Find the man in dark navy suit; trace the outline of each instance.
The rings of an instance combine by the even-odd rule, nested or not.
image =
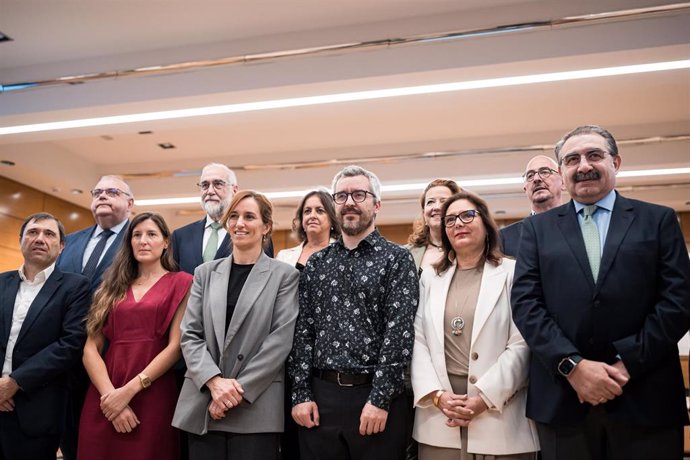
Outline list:
[[[177,229],[173,232],[172,239],[173,256],[182,271],[193,274],[195,268],[205,262],[229,256],[231,251],[230,239],[225,229],[219,222],[234,195],[239,189],[234,172],[225,165],[217,163],[210,163],[203,168],[198,185],[200,191],[201,205],[206,213],[205,218]],[[271,258],[274,252],[271,239],[265,244],[265,251]]]
[[[624,197],[615,191],[616,175],[622,163],[615,140],[609,132],[599,126],[581,126],[565,135],[555,149],[561,172],[572,201],[550,211],[529,217],[524,221],[512,292],[513,319],[532,351],[528,389],[527,416],[537,421],[543,459],[681,459],[683,450],[683,426],[689,422],[677,343],[690,326],[690,260],[676,215],[672,209]]]
[[[83,321],[90,302],[89,280],[82,275],[62,272],[54,263],[64,246],[64,228],[56,218],[46,212],[28,216],[20,229],[20,242],[24,263],[19,270],[0,274],[0,360],[2,367],[0,382],[0,458],[7,460],[55,460],[60,439],[68,396],[68,374],[81,358],[85,337]]]
[[[523,175],[525,181],[524,190],[531,204],[531,215],[547,211],[561,205],[561,193],[564,189],[563,181],[558,171],[558,164],[552,159],[542,154],[534,157],[528,162]],[[522,220],[500,229],[500,236],[503,253],[508,256],[513,257],[517,255],[522,228]]]
[[[129,218],[134,201],[134,197],[128,184],[121,177],[108,175],[101,178],[91,192],[92,197],[91,210],[97,225],[66,235],[65,248],[57,262],[58,268],[63,271],[84,274],[90,281],[91,294],[99,287],[104,272],[111,264],[121,244],[127,229]],[[70,396],[70,406],[61,445],[64,460],[76,460],[79,421],[83,402],[89,380],[80,361],[75,369]]]

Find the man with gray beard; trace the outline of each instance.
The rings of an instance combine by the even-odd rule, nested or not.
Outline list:
[[[234,195],[239,189],[235,173],[225,165],[217,163],[210,163],[204,167],[197,185],[200,192],[201,205],[207,214],[202,220],[189,224],[174,231],[172,235],[173,256],[182,271],[193,274],[195,268],[205,262],[229,256],[231,251],[230,240],[226,230],[219,222]],[[273,242],[269,239],[264,250],[268,256],[273,257]]]

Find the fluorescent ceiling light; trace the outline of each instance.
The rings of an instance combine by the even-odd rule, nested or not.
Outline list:
[[[457,183],[466,188],[499,186],[524,184],[523,177],[503,177],[501,178],[471,179],[465,179],[459,178],[455,179]],[[684,168],[675,168],[622,171],[617,174],[618,177],[642,177],[690,174],[690,167]],[[199,203],[199,196],[191,197],[151,199],[135,200],[135,205],[140,206],[146,206],[169,205]],[[417,182],[410,183],[387,185],[382,185],[381,188],[382,193],[388,192],[423,191],[429,182]],[[314,187],[307,190],[298,190],[278,192],[267,192],[263,194],[270,200],[289,198],[300,198],[310,191],[314,190]]]
[[[570,71],[456,82],[374,90],[363,91],[242,103],[132,114],[23,125],[0,127],[0,135],[5,135],[129,123],[234,113],[355,101],[371,100],[394,97],[429,94],[467,90],[593,78],[671,70],[690,69],[690,60],[679,60],[653,63]]]

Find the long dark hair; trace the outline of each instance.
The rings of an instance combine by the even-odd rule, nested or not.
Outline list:
[[[464,189],[463,191],[455,194],[448,198],[443,205],[441,212],[441,220],[444,221],[449,207],[453,202],[463,199],[470,201],[478,211],[486,233],[486,238],[485,247],[480,264],[488,262],[494,266],[501,265],[503,255],[500,248],[500,239],[498,227],[493,218],[490,212],[486,201],[477,195]],[[439,275],[449,269],[454,262],[456,255],[444,228],[442,232],[442,245],[443,255],[440,261],[434,264],[433,267]]]
[[[424,211],[427,192],[434,187],[446,187],[454,194],[462,191],[463,190],[455,181],[448,179],[435,179],[427,185],[420,198],[420,202],[422,213],[415,221],[413,225],[413,230],[408,239],[408,243],[413,246],[425,246],[429,244],[430,238],[430,230],[424,220]]]
[[[330,222],[330,238],[335,239],[339,237],[341,232],[340,225],[337,219],[333,198],[329,193],[324,190],[314,190],[307,193],[301,200],[292,223],[292,228],[302,243],[307,242],[307,235],[302,225],[302,215],[304,211],[305,204],[308,199],[313,196],[317,196],[325,210]]]
[[[139,274],[139,265],[134,255],[131,241],[134,230],[139,224],[147,220],[153,221],[159,229],[165,240],[170,243],[170,230],[162,216],[156,213],[147,212],[139,214],[129,223],[121,245],[113,262],[104,274],[102,283],[96,291],[86,321],[86,327],[88,335],[94,335],[100,332],[114,306],[125,298],[127,290]],[[173,258],[171,248],[163,249],[160,261],[164,269],[168,271],[177,271],[177,264]]]

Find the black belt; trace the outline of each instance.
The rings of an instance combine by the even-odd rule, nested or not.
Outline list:
[[[338,384],[340,386],[355,386],[368,384],[372,382],[373,378],[373,374],[346,374],[335,371],[314,369],[312,374],[316,377],[326,381]]]

